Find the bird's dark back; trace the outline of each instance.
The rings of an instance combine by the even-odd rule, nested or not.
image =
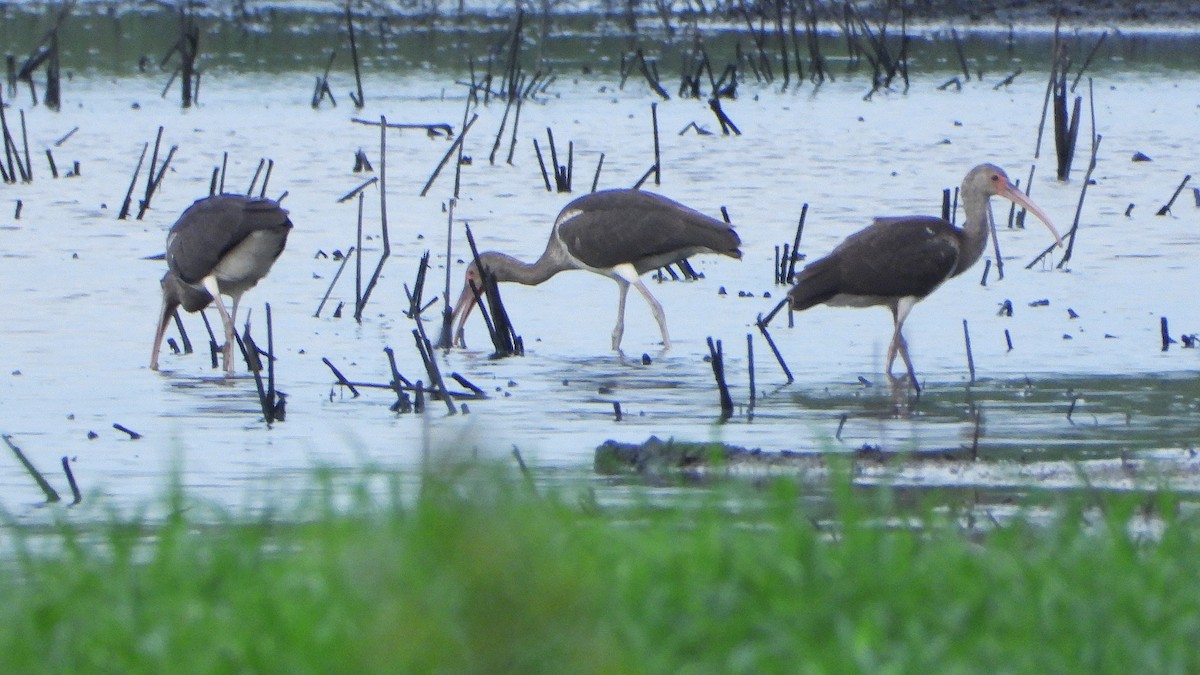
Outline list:
[[[167,259],[169,268],[185,282],[194,284],[210,273],[224,255],[253,233],[259,231],[275,232],[278,249],[272,253],[275,258],[282,252],[292,225],[287,212],[275,200],[250,198],[242,195],[221,194],[198,200],[183,212],[168,234]]]
[[[827,256],[807,265],[795,278],[796,286],[789,291],[793,309],[802,310],[827,301],[837,295],[847,295],[889,298],[910,297],[921,298],[933,291],[954,272],[960,248],[958,231],[943,219],[931,217],[878,218],[874,224],[848,237]]]
[[[558,235],[572,256],[591,267],[604,269],[625,263],[634,263],[640,272],[701,252],[710,252],[741,258],[740,238],[730,225],[660,195],[642,191],[620,189],[592,193],[574,200],[563,209],[556,224]]]

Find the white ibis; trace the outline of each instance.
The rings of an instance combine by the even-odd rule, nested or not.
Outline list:
[[[660,195],[638,190],[616,189],[592,193],[573,200],[557,216],[545,250],[536,262],[529,265],[501,252],[487,252],[479,254],[478,263],[495,276],[496,281],[537,285],[566,270],[583,269],[611,278],[619,285],[618,320],[612,334],[612,348],[619,351],[624,329],[624,317],[627,292],[631,285],[639,291],[648,303],[660,329],[664,348],[669,348],[670,342],[663,309],[639,277],[648,271],[677,262],[699,253],[713,253],[741,258],[740,239],[731,226]],[[468,267],[463,291],[453,311],[452,320],[456,319],[455,344],[463,345],[463,326],[477,300],[471,285],[481,288],[479,271],[473,261]]]
[[[819,304],[856,307],[880,305],[890,308],[894,321],[894,331],[887,355],[887,374],[894,383],[892,368],[897,352],[902,357],[914,386],[919,388],[901,329],[904,321],[916,302],[930,294],[948,279],[964,272],[980,258],[986,246],[992,222],[989,201],[992,195],[1006,198],[1033,213],[1047,226],[1060,246],[1063,242],[1046,214],[1010,182],[1004,171],[992,164],[982,164],[970,170],[963,181],[960,192],[966,215],[964,227],[960,230],[941,218],[924,216],[877,218],[874,224],[848,237],[827,256],[809,264],[797,275],[796,284],[788,293],[792,310],[804,310]]]
[[[149,367],[157,371],[159,349],[170,318],[180,304],[187,312],[196,312],[214,303],[220,313],[225,333],[224,358],[226,377],[233,377],[234,320],[241,295],[264,278],[283,250],[292,225],[285,210],[275,201],[228,194],[221,194],[199,200],[186,209],[168,233],[166,255],[169,270],[161,280],[163,300]],[[233,298],[232,312],[227,312],[221,297],[222,293]]]

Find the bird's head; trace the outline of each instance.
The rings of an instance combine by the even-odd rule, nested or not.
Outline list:
[[[983,194],[989,196],[998,196],[1006,199],[1024,208],[1035,215],[1049,230],[1060,247],[1063,245],[1061,237],[1049,218],[1033,201],[1019,189],[1011,183],[1006,173],[999,167],[992,164],[981,164],[970,171],[964,179],[961,189],[961,194]]]
[[[213,298],[204,288],[185,283],[175,272],[168,271],[161,280],[161,285],[165,304],[172,304],[171,311],[177,306],[181,306],[188,312],[195,312],[202,309],[212,302]]]
[[[484,292],[483,279],[480,269],[480,265],[489,270],[488,261],[494,258],[496,254],[488,252],[479,255],[477,259],[468,264],[464,277],[463,288],[452,312],[451,321],[453,328],[452,345],[465,347],[463,335],[465,322],[478,302],[477,297]]]

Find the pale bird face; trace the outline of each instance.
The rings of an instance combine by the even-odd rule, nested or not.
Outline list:
[[[996,165],[984,164],[973,169],[964,182],[963,189],[977,191],[989,196],[995,195],[1006,199],[1024,208],[1038,218],[1049,230],[1061,248],[1062,239],[1046,214],[1026,195],[1011,183],[1006,173]]]

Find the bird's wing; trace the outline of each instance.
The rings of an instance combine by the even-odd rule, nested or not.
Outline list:
[[[880,297],[923,297],[938,287],[953,272],[960,250],[956,230],[943,219],[931,217],[877,218],[874,224],[848,237],[827,256],[808,265],[797,275],[797,285],[790,293],[795,309],[802,309],[824,302],[837,295]]]
[[[273,200],[248,198],[236,195],[215,195],[198,201],[184,211],[169,233],[167,245],[167,259],[169,268],[185,282],[194,284],[210,273],[224,255],[255,231],[280,229],[286,232],[292,226],[286,210]]]
[[[594,268],[606,269],[622,263],[633,263],[640,273],[702,251],[707,251],[740,257],[740,239],[731,226],[659,195],[636,190],[610,190],[590,194],[576,200],[563,209],[556,225],[559,237],[571,255],[584,264]]]

